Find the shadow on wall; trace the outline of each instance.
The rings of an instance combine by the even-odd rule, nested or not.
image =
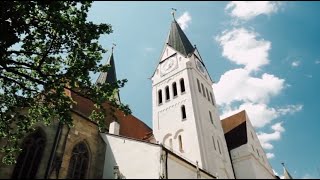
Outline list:
[[[106,149],[105,160],[103,172],[103,179],[125,179],[125,177],[120,171],[119,166],[118,166],[114,156],[114,153],[107,138],[102,138],[103,140],[106,144]],[[102,134],[101,134],[99,135],[104,135]]]

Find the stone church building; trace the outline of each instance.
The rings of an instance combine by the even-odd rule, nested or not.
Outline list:
[[[151,128],[133,115],[125,116],[123,112],[116,110],[115,114],[118,120],[107,118],[105,120],[109,126],[108,133],[99,133],[97,124],[89,120],[89,116],[94,107],[91,101],[66,90],[67,95],[77,102],[72,108],[72,115],[74,127],[70,128],[57,122],[49,126],[37,124],[35,132],[27,135],[21,141],[22,152],[17,158],[17,164],[10,166],[0,163],[0,178],[9,178],[70,179],[97,179],[148,178],[156,179],[171,178],[231,179],[258,178],[277,179],[270,164],[245,111],[240,112],[222,120],[220,118],[217,105],[212,87],[213,82],[209,74],[197,48],[191,44],[177,22],[173,19],[167,39],[152,78],[152,97],[153,127]],[[108,72],[100,74],[96,83],[105,83],[117,81],[113,51],[108,61],[112,68]],[[105,108],[110,108],[109,103],[104,103]],[[118,93],[117,97],[120,102],[120,97]],[[4,154],[0,154],[1,159]]]

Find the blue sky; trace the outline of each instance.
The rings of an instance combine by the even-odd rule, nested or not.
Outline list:
[[[122,102],[129,105],[134,115],[152,127],[152,115],[151,76],[156,67],[172,21],[171,8],[177,8],[176,18],[192,44],[196,44],[198,49],[211,76],[214,81],[213,90],[219,106],[222,118],[246,108],[249,117],[268,156],[273,169],[281,176],[283,171],[280,163],[284,162],[294,178],[320,178],[320,141],[316,138],[320,137],[319,128],[318,110],[320,86],[320,38],[318,34],[320,30],[320,2],[170,2],[94,2],[87,19],[96,23],[110,23],[115,31],[111,34],[102,36],[100,42],[106,49],[111,49],[112,43],[117,43],[114,54],[117,74],[118,79],[128,79],[126,86],[120,90],[120,94]],[[102,62],[105,63],[110,53],[106,53]],[[96,80],[98,75],[93,75],[91,79]]]

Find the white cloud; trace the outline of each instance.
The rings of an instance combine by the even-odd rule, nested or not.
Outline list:
[[[271,159],[275,157],[276,156],[272,153],[267,153],[266,155],[268,159]]]
[[[300,61],[293,61],[291,64],[292,67],[298,67],[300,65]]]
[[[316,60],[315,63],[316,64],[320,64],[320,60]]]
[[[287,106],[283,108],[279,108],[278,111],[278,112],[280,115],[293,114],[302,110],[303,106],[302,104],[297,104],[299,105],[287,105]]]
[[[230,106],[223,106],[224,108],[223,112],[221,116],[221,120],[229,116],[239,112],[245,109],[247,113],[251,123],[253,127],[259,128],[263,127],[268,124],[269,124],[274,120],[280,117],[288,114],[292,114],[296,112],[301,111],[303,106],[301,105],[290,105],[280,108],[276,108],[268,107],[268,105],[267,104],[259,103],[253,104],[255,103],[243,103],[237,108],[232,109]],[[284,132],[284,128],[282,126],[282,122],[274,124],[271,128],[275,131],[280,132]],[[265,145],[269,147],[271,146],[269,145]]]
[[[277,131],[272,132],[274,133],[266,133],[262,132],[258,133],[258,137],[260,141],[263,148],[268,149],[273,149],[273,145],[270,144],[270,141],[276,141],[281,139],[281,132]]]
[[[260,77],[262,78],[250,76],[250,72],[248,70],[239,68],[241,69],[236,69],[230,70],[223,74],[220,79],[218,83],[213,84],[213,89],[215,93],[216,98],[219,105],[228,104],[238,101],[250,102],[259,103],[265,103],[269,101],[270,97],[274,96],[280,93],[280,92],[284,87],[284,79],[281,79],[270,74],[265,73]]]
[[[284,122],[279,122],[270,127],[275,131],[282,132],[286,131],[285,130],[282,126],[282,123]]]
[[[245,68],[249,70],[259,70],[260,67],[269,63],[268,53],[271,48],[271,42],[262,39],[258,40],[257,37],[260,35],[255,32],[242,28],[238,28],[240,29],[235,29],[228,31],[223,32],[221,35],[216,37],[216,41],[219,42],[223,49],[222,55],[227,58],[231,61],[237,64],[241,65],[245,65]]]
[[[241,110],[246,110],[247,113],[251,123],[253,127],[255,127],[259,128],[265,126],[265,125],[270,123],[273,120],[278,117],[277,111],[273,108],[269,108],[266,104],[259,104],[247,103],[243,103],[238,108],[234,110],[230,110],[224,111],[222,117],[221,115],[221,119],[222,119],[238,112],[243,111]]]
[[[189,23],[191,23],[191,19],[192,19],[189,13],[188,12],[184,12],[183,15],[178,18],[177,21],[179,24],[182,30],[186,30],[184,29],[188,28]]]
[[[281,4],[280,2],[268,1],[231,1],[233,2],[229,2],[225,9],[231,11],[230,14],[233,17],[243,20],[249,20],[259,15],[266,14],[264,15],[269,15],[278,11],[279,7]]]

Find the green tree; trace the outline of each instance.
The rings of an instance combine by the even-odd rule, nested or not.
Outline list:
[[[96,109],[92,113],[90,118],[99,124],[99,131],[104,129],[104,118],[108,115],[102,107],[102,103],[107,102],[127,113],[131,113],[129,106],[122,104],[117,104],[112,95],[119,88],[123,87],[127,80],[120,80],[112,84],[95,84],[91,82],[89,74],[108,71],[108,65],[99,65],[102,55],[106,51],[98,42],[100,35],[112,33],[112,29],[110,24],[96,24],[87,21],[87,15],[92,2],[48,1],[0,1],[0,8],[1,12],[0,23],[0,127],[0,132],[1,150],[5,155],[2,161],[7,164],[15,163],[15,157],[20,150],[18,142],[27,133],[31,132],[34,123],[41,122],[48,125],[55,119],[72,127],[71,109],[72,99],[64,93],[65,89],[84,97],[91,99],[95,104]]]

